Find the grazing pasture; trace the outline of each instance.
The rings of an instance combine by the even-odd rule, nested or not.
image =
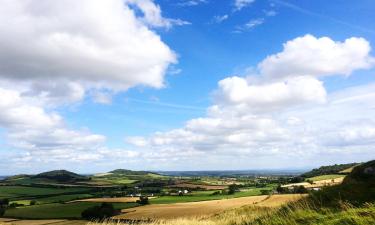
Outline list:
[[[100,205],[102,203],[84,202],[76,202],[74,203],[68,203],[64,204],[56,203],[39,205],[23,207],[8,209],[3,217],[11,218],[28,219],[81,219],[81,212],[88,208],[96,205]],[[138,206],[138,203],[113,203],[114,207],[117,209],[124,209]]]
[[[262,194],[262,190],[270,190],[273,188],[271,187],[268,187],[264,188],[252,188],[241,190],[243,191],[236,192],[232,195],[223,194],[215,195],[214,192],[216,191],[203,191],[193,192],[192,194],[181,196],[161,196],[157,198],[153,199],[150,199],[150,203],[153,204],[169,204],[173,203],[194,202],[201,201],[216,200],[227,199],[243,197],[253,196],[260,195]]]
[[[79,192],[83,192],[91,189],[87,188],[51,188],[37,187],[15,186],[0,186],[0,198],[19,198],[37,196],[45,196],[52,195],[65,194]]]

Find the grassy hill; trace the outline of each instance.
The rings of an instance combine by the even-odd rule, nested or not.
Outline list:
[[[85,181],[89,180],[89,178],[85,176],[79,175],[75,173],[65,170],[53,170],[55,171],[51,171],[38,174],[32,177],[32,178],[36,178],[47,179],[53,181],[66,183],[70,183],[80,181]]]
[[[305,178],[309,178],[319,176],[326,175],[343,173],[341,172],[344,171],[355,166],[359,165],[359,163],[350,163],[348,164],[338,164],[327,166],[323,166],[312,170],[301,175],[301,177]]]

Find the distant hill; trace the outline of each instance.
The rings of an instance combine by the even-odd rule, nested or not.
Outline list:
[[[89,180],[89,178],[85,176],[79,175],[75,173],[65,170],[56,170],[52,171],[41,173],[31,177],[32,178],[39,178],[51,180],[59,182],[68,182],[85,181]]]
[[[360,164],[358,163],[350,163],[348,164],[338,164],[327,166],[323,166],[316,169],[314,169],[301,175],[301,177],[308,178],[314,177],[317,176],[333,174],[343,173],[343,171],[348,170],[346,171],[350,172],[348,169],[356,166]]]
[[[145,171],[135,171],[124,169],[117,169],[112,171],[111,171],[108,173],[119,175],[143,175],[154,174],[158,174],[156,173]]]

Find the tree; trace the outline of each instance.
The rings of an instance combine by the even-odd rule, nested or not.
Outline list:
[[[99,206],[96,206],[90,207],[85,210],[81,213],[82,218],[89,220],[102,220],[119,214],[118,210],[115,209],[112,204],[108,203],[103,203]]]
[[[9,204],[9,200],[7,199],[0,199],[0,216],[3,216],[4,215],[7,208]]]
[[[231,184],[230,186],[229,184],[228,190],[228,194],[231,195],[235,193],[237,190],[238,192],[238,186],[235,184]]]
[[[137,199],[137,203],[142,204],[140,205],[144,205],[149,204],[149,200],[147,196],[140,196],[140,198],[138,201]]]

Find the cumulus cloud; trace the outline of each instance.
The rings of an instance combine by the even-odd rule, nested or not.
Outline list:
[[[288,167],[292,161],[294,166],[304,166],[293,161],[297,156],[302,162],[319,159],[324,155],[341,153],[343,158],[356,156],[359,160],[368,158],[374,146],[374,137],[375,89],[373,84],[350,88],[328,94],[320,77],[328,75],[343,74],[350,75],[354,70],[370,68],[373,60],[369,53],[370,49],[368,42],[361,38],[350,38],[343,42],[335,42],[328,38],[317,38],[307,35],[285,43],[283,52],[268,57],[260,63],[259,74],[246,77],[232,76],[219,81],[218,88],[214,94],[214,104],[208,108],[206,116],[187,121],[183,127],[164,132],[157,132],[147,137],[128,137],[128,140],[133,140],[133,144],[157,151],[187,152],[194,153],[204,158],[204,163],[217,165],[224,161],[229,163],[232,158],[235,163],[234,168],[249,167],[260,165],[271,167],[275,165]],[[202,162],[202,158],[190,157],[188,163],[194,163],[193,159]],[[301,44],[307,39],[309,44],[312,40],[314,46]],[[276,65],[280,70],[280,75],[272,68]],[[306,62],[300,60],[295,56],[305,57]],[[290,48],[296,43],[299,48]],[[299,64],[294,64],[293,59],[297,60]],[[324,56],[329,53],[335,56]],[[333,62],[337,67],[330,66]],[[265,164],[261,159],[267,159]],[[353,62],[348,66],[347,61]]]
[[[147,26],[169,27],[174,23],[182,24],[182,21],[166,19],[162,17],[160,8],[150,0],[110,0],[106,1],[98,0],[89,0],[77,1],[71,0],[57,1],[16,1],[4,1],[0,10],[0,67],[1,71],[0,77],[7,80],[39,82],[46,80],[59,83],[68,82],[75,82],[86,88],[104,88],[117,91],[124,90],[137,85],[143,85],[158,88],[163,87],[166,70],[170,64],[176,63],[176,55],[167,45],[162,42],[157,34]],[[139,9],[144,15],[137,15],[134,7]]]
[[[333,75],[350,75],[354,70],[363,69],[367,69],[373,66],[375,62],[375,59],[369,54],[371,50],[369,42],[363,38],[352,37],[345,40],[344,42],[334,41],[328,37],[317,38],[311,35],[304,35],[306,36],[296,38],[283,44],[283,51],[279,53],[269,56],[261,62],[258,66],[261,74],[270,78],[280,78],[292,76],[308,75],[318,77]]]
[[[105,141],[105,137],[101,135],[92,134],[88,132],[69,130],[65,125],[61,116],[55,112],[48,112],[41,107],[29,103],[27,99],[23,98],[17,91],[0,88],[0,125],[8,130],[7,137],[10,144],[14,147],[32,151],[44,149],[44,150],[61,149],[71,149],[92,148]]]
[[[216,98],[217,102],[221,105],[239,105],[246,110],[247,113],[251,112],[277,110],[283,108],[310,102],[321,103],[325,103],[326,92],[322,82],[312,77],[306,76],[301,76],[278,82],[265,82],[258,84],[254,84],[242,77],[230,77],[220,81],[219,84],[219,90],[217,91]]]
[[[140,85],[161,89],[169,66],[177,62],[176,54],[164,43],[154,29],[159,28],[169,29],[175,25],[184,25],[189,23],[179,19],[163,18],[161,8],[151,0],[64,0],[60,1],[36,0],[25,1],[21,0],[6,0],[1,2],[0,17],[0,127],[4,129],[5,146],[13,151],[15,162],[57,161],[63,159],[70,161],[90,160],[95,162],[109,156],[109,152],[121,154],[125,157],[135,157],[136,153],[123,149],[109,149],[105,147],[106,137],[100,134],[94,134],[86,128],[72,128],[58,112],[61,107],[83,101],[88,92],[95,102],[107,104],[111,102],[112,94]]]

